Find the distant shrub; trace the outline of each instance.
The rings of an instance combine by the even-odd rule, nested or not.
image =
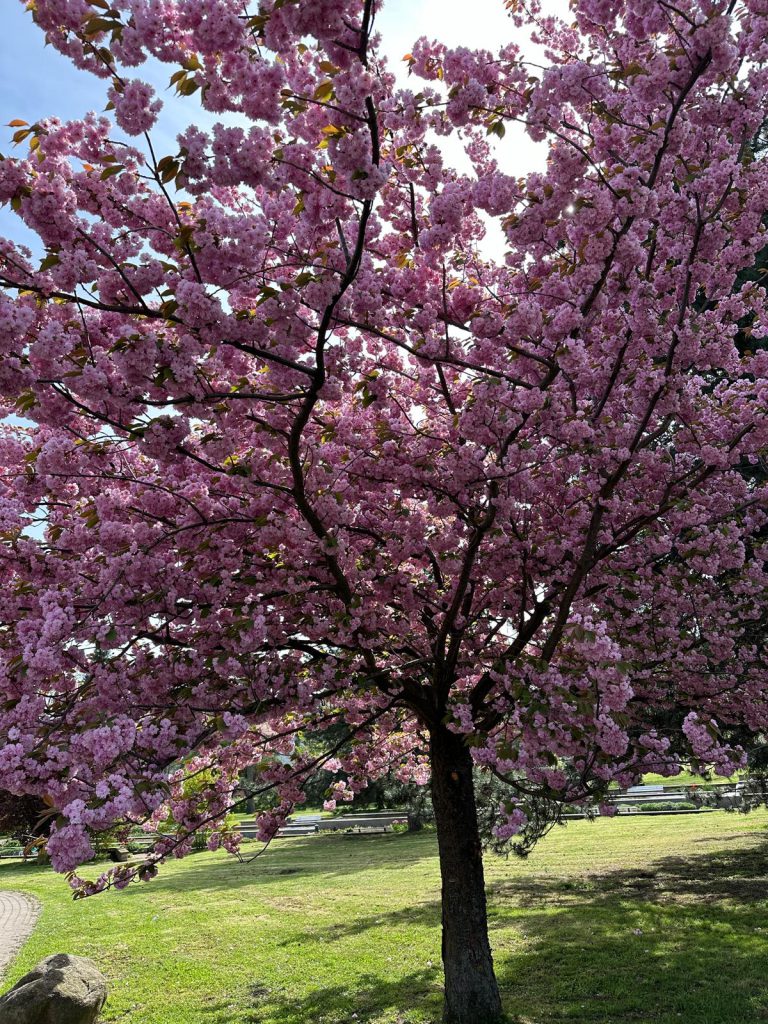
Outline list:
[[[689,801],[670,802],[660,801],[646,802],[635,805],[638,810],[645,811],[661,811],[694,810],[698,809],[697,805]]]

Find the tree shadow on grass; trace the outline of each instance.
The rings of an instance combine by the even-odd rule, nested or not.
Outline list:
[[[505,1008],[514,1022],[567,1021],[583,1024],[757,1024],[768,1019],[768,991],[765,980],[768,967],[765,938],[757,933],[765,911],[731,913],[709,918],[694,907],[655,908],[654,914],[640,901],[636,904],[570,906],[554,913],[530,913],[520,921],[527,942],[518,949],[497,949],[496,959]]]
[[[723,844],[731,842],[738,842],[747,839],[760,838],[764,840],[766,837],[765,829],[755,831],[743,831],[730,834],[718,834],[711,836],[702,836],[689,839],[692,844],[711,843]],[[739,812],[729,812],[733,814]]]
[[[514,897],[520,906],[534,906],[542,899],[561,902],[575,896],[594,905],[602,900],[635,897],[648,901],[682,901],[689,898],[751,902],[768,899],[768,844],[763,844],[749,849],[716,851],[690,856],[670,856],[651,862],[643,870],[635,868],[563,878],[543,876],[516,877],[497,882],[488,890],[498,897]]]
[[[243,847],[243,862],[222,851],[214,857],[206,854],[192,854],[184,860],[183,870],[175,871],[173,860],[161,869],[157,879],[152,882],[152,891],[166,890],[172,892],[188,891],[198,893],[235,890],[247,886],[268,886],[287,876],[317,876],[320,885],[374,869],[392,871],[411,868],[422,861],[436,863],[436,840],[433,834],[356,834],[342,834],[274,841],[262,856],[254,857],[261,849],[257,844]],[[42,867],[32,862],[0,861],[0,887],[3,878],[39,876],[40,872],[52,872],[51,867]],[[110,862],[104,861],[83,866],[83,874],[87,877],[113,866]],[[142,891],[137,887],[125,891],[123,897]]]
[[[436,967],[385,979],[374,975],[350,973],[350,985],[319,987],[301,995],[254,986],[249,992],[249,1008],[222,1003],[205,1008],[202,1024],[277,1024],[361,1024],[384,1013],[395,1014],[399,1024],[439,1024],[442,1004],[441,972]]]
[[[45,872],[52,871],[49,865],[44,865],[38,864],[34,858],[26,860],[19,858],[9,858],[0,860],[0,879],[4,877],[19,876],[38,874]]]
[[[394,871],[411,868],[421,861],[435,861],[437,851],[434,838],[393,834],[387,835],[321,836],[280,841],[278,845],[273,844],[264,854],[248,862],[253,853],[247,848],[243,849],[244,864],[222,852],[219,859],[213,860],[204,856],[192,855],[185,863],[183,872],[161,871],[152,888],[166,888],[170,891],[193,890],[197,892],[231,890],[246,886],[267,886],[292,874],[298,878],[317,875],[317,885],[333,885],[350,876],[373,869]]]
[[[691,855],[671,855],[648,863],[642,868],[565,876],[517,874],[511,861],[509,874],[489,887],[490,929],[497,970],[510,1020],[518,1024],[766,1024],[768,1020],[768,850],[764,844]],[[195,1018],[202,1024],[359,1024],[383,1020],[422,1024],[440,1019],[440,965],[411,974],[397,963],[404,937],[422,928],[437,936],[440,912],[438,901],[429,899],[407,908],[377,908],[329,923],[327,916],[305,919],[274,951],[285,977],[296,963],[296,986],[253,991],[258,979],[258,951],[252,980],[246,979],[228,1004],[217,997]],[[287,882],[278,872],[288,869],[310,876],[312,887],[333,889],[367,868],[405,867],[434,857],[434,842],[397,837],[390,841],[331,837],[301,841],[277,851],[267,872],[267,858],[246,868],[232,861],[190,860],[182,872],[162,874],[152,889],[187,890],[196,899],[199,890],[222,890]],[[323,983],[323,957],[344,957],[344,983],[335,969],[327,987]],[[371,970],[375,946],[393,951],[391,969]],[[432,893],[431,867],[425,874],[423,896]],[[18,865],[13,874],[41,870]],[[399,885],[397,871],[392,876],[393,891]]]
[[[305,933],[297,933],[277,945],[283,947],[298,946],[308,941],[319,941],[325,944],[367,934],[378,928],[384,928],[396,938],[399,928],[410,927],[439,928],[441,921],[441,903],[437,900],[429,900],[394,911],[382,910],[376,913],[318,927],[314,924],[310,925]]]
[[[768,850],[764,845],[753,849],[720,851],[703,855],[665,857],[649,864],[645,870],[622,870],[567,879],[536,877],[506,880],[495,885],[491,894],[491,931],[506,1008],[514,1021],[558,1021],[588,1024],[756,1024],[768,1021]],[[505,932],[511,910],[523,941],[510,947]]]
[[[518,1024],[764,1024],[768,1019],[768,850],[764,847],[691,856],[671,856],[648,864],[644,870],[622,870],[576,877],[529,876],[504,879],[489,888],[490,929],[498,975],[509,1020]],[[210,1008],[204,1024],[303,1024],[310,1021],[328,1024],[355,1024],[384,1019],[402,1022],[438,1022],[441,1002],[439,963],[430,971],[399,975],[395,961],[391,977],[378,977],[356,965],[355,941],[363,953],[367,934],[385,928],[396,953],[399,935],[414,925],[438,930],[440,914],[438,901],[426,901],[413,907],[368,914],[329,925],[308,921],[306,930],[282,943],[285,954],[346,939],[343,955],[348,958],[349,983],[294,992],[278,991],[263,993],[238,1015],[224,1005]]]

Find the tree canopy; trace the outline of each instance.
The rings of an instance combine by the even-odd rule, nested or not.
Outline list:
[[[425,783],[431,775],[444,866],[464,807],[470,815],[473,762],[511,784],[496,831],[501,839],[526,829],[526,799],[578,801],[651,771],[674,774],[682,758],[729,775],[746,756],[728,734],[757,735],[766,727],[764,635],[766,604],[764,479],[743,470],[765,455],[768,352],[743,340],[768,334],[765,288],[752,274],[737,278],[764,246],[768,169],[753,144],[765,114],[768,11],[763,0],[575,0],[567,22],[510,0],[510,39],[529,28],[547,56],[535,66],[515,42],[479,51],[419,39],[405,59],[411,77],[401,85],[378,53],[374,0],[266,0],[251,12],[238,0],[34,0],[31,13],[51,44],[104,82],[110,115],[13,124],[18,151],[0,160],[0,194],[45,246],[43,260],[12,240],[0,240],[0,388],[4,411],[0,489],[0,766],[5,787],[48,798],[60,812],[48,845],[57,868],[72,872],[91,855],[91,833],[127,822],[175,820],[141,868],[118,866],[94,881],[71,879],[80,894],[151,875],[161,857],[188,850],[194,830],[224,822],[239,772],[248,765],[279,795],[260,821],[267,840],[301,796],[301,781],[319,766],[336,773],[334,799],[343,799],[388,770]],[[192,122],[167,154],[151,141],[161,103],[134,69],[148,59],[169,64],[176,93],[223,118],[210,132]],[[546,168],[522,178],[498,156],[497,142],[514,123],[548,145]],[[449,166],[441,139],[459,139],[466,164]],[[482,243],[490,221],[504,233],[500,251]],[[223,823],[210,841],[236,848],[237,839]],[[186,798],[184,780],[199,774],[206,784]]]

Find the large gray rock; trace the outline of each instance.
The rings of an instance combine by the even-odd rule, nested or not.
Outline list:
[[[107,998],[107,981],[91,959],[57,953],[43,960],[0,999],[0,1024],[94,1024]]]

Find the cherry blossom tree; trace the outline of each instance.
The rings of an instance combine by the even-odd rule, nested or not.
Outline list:
[[[59,811],[47,849],[79,896],[151,876],[164,856],[185,854],[197,829],[213,829],[210,845],[238,846],[224,819],[246,765],[275,800],[259,819],[267,841],[301,796],[301,782],[321,767],[335,774],[331,804],[393,769],[402,780],[431,781],[442,878],[446,1022],[487,1024],[502,1014],[489,940],[472,771],[481,767],[509,785],[496,828],[499,839],[526,835],[529,801],[595,801],[611,781],[634,783],[645,770],[674,774],[682,758],[729,775],[746,757],[729,735],[758,736],[768,723],[764,665],[766,492],[760,475],[743,471],[763,458],[768,442],[768,352],[734,340],[768,333],[763,285],[738,275],[763,247],[768,171],[753,149],[768,90],[767,0],[572,0],[569,22],[543,16],[536,2],[510,2],[510,39],[532,31],[546,57],[533,66],[514,41],[479,52],[419,39],[406,59],[409,87],[400,86],[378,51],[375,0],[265,0],[257,11],[239,0],[40,0],[29,5],[48,42],[105,83],[109,115],[14,124],[16,146],[0,163],[0,195],[45,247],[43,259],[11,240],[0,239],[0,389],[4,411],[1,489],[0,767],[5,788],[44,798]],[[154,822],[158,842],[140,867],[119,866],[90,882],[77,874],[100,830]],[[152,142],[161,102],[134,70],[145,61],[165,63],[193,122],[168,154]],[[545,170],[520,179],[499,139],[517,124],[549,146]],[[442,140],[451,135],[465,147],[465,166],[449,167]],[[193,123],[196,102],[221,119],[210,131]],[[492,223],[505,239],[495,256],[483,238]]]

